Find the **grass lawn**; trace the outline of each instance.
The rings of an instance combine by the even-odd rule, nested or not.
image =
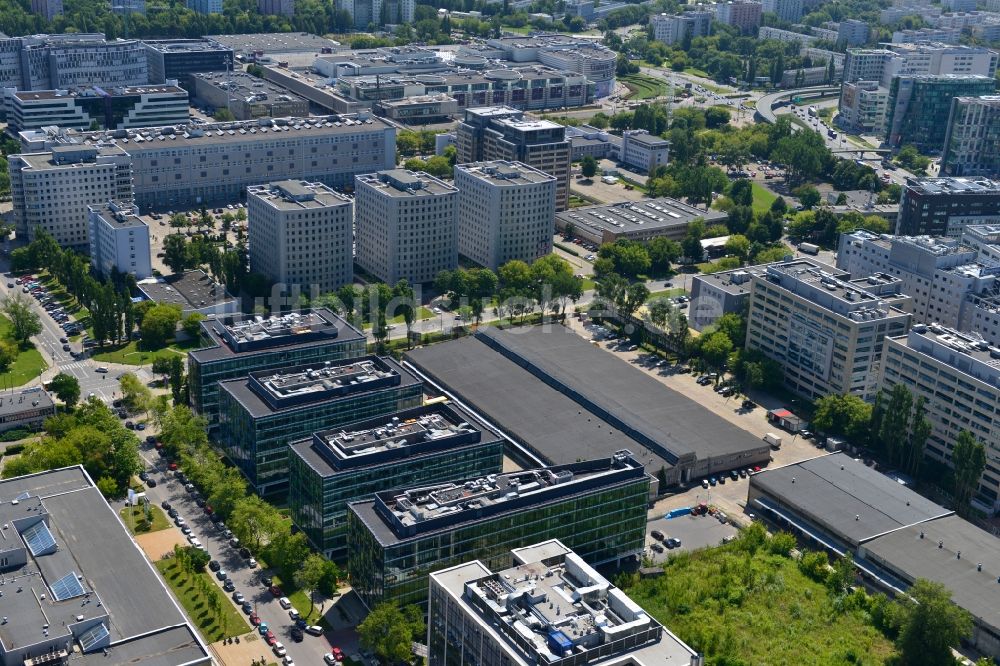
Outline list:
[[[424,319],[428,319],[439,316],[435,314],[429,309],[421,305],[417,310],[414,322]],[[396,325],[404,325],[405,321],[403,316],[401,314],[387,320],[387,324]],[[370,322],[364,324],[364,330],[370,330],[374,326]]]
[[[760,549],[754,554],[740,548],[739,540],[727,545],[672,557],[665,566],[665,576],[637,581],[625,590],[630,597],[697,651],[704,654],[706,663],[793,664],[800,666],[843,664],[870,665],[883,664],[895,654],[893,644],[870,623],[868,616],[861,610],[837,611],[826,587],[803,574],[795,560]]]
[[[597,285],[596,281],[590,278],[583,278],[582,287],[583,291],[587,291],[594,290]]]
[[[20,386],[39,377],[41,373],[47,366],[39,351],[33,345],[26,348],[22,348],[14,362],[10,364],[5,372],[0,373],[0,387],[7,387]],[[0,337],[10,337],[11,331],[11,321],[6,317],[0,314]]]
[[[167,529],[170,525],[163,511],[155,505],[151,505],[150,508],[152,519],[152,523],[147,523],[143,508],[139,506],[126,507],[120,510],[120,516],[125,524],[133,535],[153,532]]]
[[[279,575],[273,574],[273,583],[279,586],[294,607],[306,621],[309,625],[318,624],[321,618],[320,610],[320,605],[317,603],[313,605],[312,615],[306,616],[305,613],[310,609],[310,602],[308,594],[303,590],[295,588],[293,581],[285,582]]]
[[[671,298],[687,294],[683,288],[671,288],[660,291],[651,292],[647,301],[648,302],[654,299],[664,297]]]
[[[140,341],[132,341],[123,345],[105,347],[103,351],[96,352],[91,356],[95,360],[121,364],[138,365],[150,364],[157,358],[169,358],[175,356],[186,358],[187,351],[200,346],[197,340],[189,340],[182,343],[175,343],[161,349],[153,351],[140,350],[138,346]]]
[[[222,590],[207,573],[201,572],[192,576],[182,571],[177,567],[175,558],[167,558],[154,563],[191,619],[199,628],[209,643],[246,633],[249,629],[249,625],[229,600]],[[208,584],[205,588],[210,596],[218,597],[218,606],[222,609],[218,616],[206,600],[206,595],[195,581],[200,578],[204,579]]]
[[[771,205],[778,197],[762,185],[755,181],[751,181],[753,197],[752,208],[755,213],[763,213],[769,210]]]
[[[619,77],[618,80],[628,87],[630,92],[626,97],[631,100],[643,100],[650,99],[667,94],[667,83],[661,79],[642,74],[632,74],[624,77]]]

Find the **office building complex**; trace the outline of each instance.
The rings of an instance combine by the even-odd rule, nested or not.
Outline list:
[[[234,66],[234,53],[232,49],[213,40],[204,38],[198,39],[149,40],[143,42],[147,57],[150,82],[156,84],[172,79],[179,80],[186,88],[190,86],[189,76],[194,73],[232,70]]]
[[[57,16],[63,14],[63,4],[62,0],[30,0],[31,13],[44,17],[46,21],[51,21]]]
[[[288,445],[292,442],[320,431],[418,406],[422,400],[422,383],[390,358],[368,357],[295,366],[285,365],[282,369],[251,372],[244,378],[219,382],[219,440],[230,458],[242,471],[259,494],[272,496],[288,489]]]
[[[529,263],[551,252],[554,227],[556,179],[550,175],[518,162],[495,161],[456,165],[455,170],[455,187],[459,190],[457,215],[458,250],[460,254],[494,271],[509,261],[517,259]]]
[[[134,40],[107,40],[99,32],[0,38],[0,86],[22,90],[56,90],[97,86],[105,88],[143,86],[149,83],[146,55],[141,42]]]
[[[373,499],[349,503],[348,524],[349,566],[354,590],[369,609],[386,600],[403,606],[413,603],[427,605],[427,575],[476,558],[491,567],[506,564],[509,550],[542,540],[560,539],[592,565],[615,563],[642,554],[650,479],[629,451],[620,451],[607,458],[376,493]]]
[[[295,4],[294,0],[258,0],[258,13],[265,15],[278,15],[290,17],[294,15]]]
[[[837,37],[835,41],[838,45],[855,46],[862,45],[867,42],[869,35],[869,27],[866,22],[855,19],[847,19],[838,23],[836,28],[837,32]]]
[[[792,23],[798,23],[802,17],[803,11],[803,0],[763,0],[763,12],[775,14],[781,21]]]
[[[332,187],[352,186],[355,175],[393,167],[395,162],[395,128],[378,119],[361,120],[341,115],[328,117],[261,119],[239,123],[216,123],[130,131],[125,134],[60,132],[41,136],[37,142],[47,147],[65,145],[76,146],[87,141],[127,153],[131,161],[136,203],[143,209],[172,209],[232,202],[243,197],[248,186],[289,179],[321,182]]]
[[[218,382],[245,377],[252,372],[271,370],[311,363],[319,368],[326,360],[337,361],[362,357],[366,352],[366,337],[339,316],[324,308],[266,318],[234,316],[207,320],[201,323],[202,348],[189,352],[188,357],[190,395],[192,406],[214,426],[218,420]]]
[[[897,77],[892,80],[887,108],[886,141],[894,147],[911,144],[924,152],[936,152],[942,150],[948,126],[944,119],[948,118],[953,99],[957,97],[987,95],[995,91],[996,79],[980,75],[963,76],[950,75],[926,75]]]
[[[192,73],[189,78],[192,88],[192,95],[196,101],[216,109],[227,108],[237,120],[248,120],[263,117],[304,117],[309,115],[309,103],[304,99],[277,85],[243,71],[231,72],[222,72]]]
[[[653,29],[653,33],[656,40],[669,44],[678,44],[694,38],[708,35],[710,31],[710,25],[714,14],[709,11],[689,11],[677,15],[655,14],[650,19]]]
[[[174,84],[104,89],[99,87],[79,89],[39,91],[15,91],[6,96],[8,128],[12,133],[52,126],[81,130],[138,128],[186,123],[189,119],[188,92]]]
[[[302,293],[327,293],[353,281],[353,200],[323,184],[291,180],[250,187],[247,194],[248,228],[248,244],[251,271],[268,276],[271,281],[289,286],[299,285]]]
[[[860,134],[879,136],[884,136],[890,95],[888,89],[880,85],[877,80],[857,80],[850,83],[845,81],[842,86],[839,107],[838,123],[846,130]]]
[[[123,274],[132,274],[138,279],[149,277],[152,273],[150,254],[150,238],[148,226],[137,216],[135,206],[130,202],[125,203],[110,201],[102,205],[89,205],[89,227],[91,264],[97,272],[109,278],[114,269]]]
[[[739,28],[743,34],[751,34],[760,25],[763,9],[761,2],[746,0],[730,0],[726,2],[720,2],[710,6],[715,11],[715,19],[719,22]]]
[[[958,97],[953,100],[948,122],[941,161],[940,173],[952,176],[989,176],[1000,177],[1000,95],[974,97]]]
[[[442,270],[452,270],[457,267],[458,254],[456,213],[458,196],[457,188],[425,173],[394,169],[356,176],[356,201],[355,218],[356,260],[359,266],[388,284],[394,284],[401,279],[414,283],[430,282]]]
[[[763,275],[751,273],[751,286],[746,345],[783,365],[785,384],[792,390],[811,399],[832,394],[853,394],[866,399],[873,399],[878,389],[877,379],[885,336],[906,334],[912,316],[901,309],[908,299],[898,295],[899,280],[895,280],[896,292],[888,298],[899,305],[891,305],[885,296],[876,293],[882,283],[894,280],[885,276],[871,276],[875,283],[864,287],[832,276],[808,263],[794,260],[768,266]]]
[[[316,433],[311,438],[291,444],[289,459],[289,503],[292,519],[318,551],[337,561],[346,561],[349,547],[346,528],[348,503],[372,498],[375,493],[395,488],[437,484],[456,479],[485,477],[502,471],[503,440],[469,413],[454,405],[438,403],[414,408]]]
[[[521,111],[508,107],[485,107],[466,110],[464,119],[456,129],[457,164],[499,160],[524,163],[556,178],[556,210],[563,210],[568,206],[569,183],[572,147],[566,137],[565,128],[551,121],[527,119]]]
[[[619,239],[646,241],[661,235],[680,242],[686,235],[689,224],[696,218],[703,219],[706,225],[725,222],[726,214],[715,210],[705,211],[675,199],[662,197],[615,204],[584,206],[560,212],[556,215],[556,228],[564,232],[572,223],[574,236],[595,244],[613,243]]]
[[[990,344],[976,333],[965,333],[937,324],[915,326],[908,334],[888,338],[880,385],[885,392],[897,384],[904,384],[916,398],[924,398],[925,415],[933,426],[925,450],[925,456],[950,465],[952,450],[959,433],[964,430],[971,432],[986,448],[986,468],[979,482],[975,495],[975,506],[991,514],[1000,509],[1000,436],[994,424],[993,408],[1000,396],[1000,369],[997,364],[1000,348]]]
[[[223,5],[222,0],[186,0],[187,8],[195,12],[202,14],[221,14],[223,10]]]
[[[669,159],[670,142],[662,137],[650,134],[647,130],[627,130],[623,132],[619,161],[644,173],[651,173],[657,166],[666,166]]]
[[[523,36],[489,39],[480,51],[472,47],[462,47],[458,54],[481,55],[488,58],[496,57],[515,63],[527,63],[536,62],[549,67],[576,73],[593,82],[595,88],[594,95],[599,98],[610,95],[615,82],[616,52],[590,39],[560,34],[543,34],[527,37]],[[494,101],[489,103],[497,104],[501,102]]]
[[[1000,209],[1000,181],[992,181],[984,178],[978,179],[953,177],[949,178],[922,178],[908,180],[904,187],[900,205],[900,211],[895,231],[901,235],[960,236],[964,227],[971,224],[986,224],[995,223]]]
[[[127,153],[116,146],[67,146],[54,147],[50,152],[10,155],[9,162],[15,228],[18,238],[30,241],[34,239],[36,230],[40,228],[53,237],[60,246],[87,252],[90,248],[88,205],[101,205],[109,201],[129,202],[133,199],[132,164]]]
[[[0,401],[0,432],[15,429],[39,430],[47,418],[55,415],[56,411],[55,404],[50,395],[40,387],[33,387],[10,394],[7,399]]]
[[[84,469],[78,465],[0,481],[0,521],[5,526],[0,572],[5,582],[3,593],[4,630],[0,634],[0,662],[6,666],[42,666],[67,664],[120,666],[143,663],[165,666],[212,665],[212,654],[127,530]]]
[[[432,666],[460,663],[477,663],[486,666],[549,664],[627,663],[636,666],[660,664],[699,666],[702,658],[563,543],[555,539],[512,550],[513,566],[495,571],[476,559],[430,574],[428,625],[428,663]],[[535,627],[526,635],[520,627]]]
[[[230,295],[226,290],[225,285],[215,281],[201,269],[194,269],[165,277],[152,277],[137,281],[136,287],[142,297],[155,303],[171,304],[180,308],[182,318],[197,312],[204,317],[231,316],[240,310],[240,301]]]

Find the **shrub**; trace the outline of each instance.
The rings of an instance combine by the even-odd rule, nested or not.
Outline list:
[[[769,539],[768,548],[772,554],[780,555],[786,557],[790,556],[792,550],[796,548],[797,544],[796,538],[791,534],[787,532],[779,532]]]
[[[826,554],[821,552],[812,551],[804,554],[799,563],[800,570],[806,575],[819,582],[825,582],[827,578],[828,566],[828,560]]]

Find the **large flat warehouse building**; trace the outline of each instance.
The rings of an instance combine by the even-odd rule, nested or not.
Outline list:
[[[626,363],[602,351],[563,326],[549,326],[508,330],[482,329],[473,336],[409,352],[404,358],[426,378],[497,425],[516,443],[514,457],[547,464],[565,464],[578,460],[609,456],[624,448],[634,452],[654,479],[667,486],[689,483],[719,472],[766,463],[770,458],[767,444]]]

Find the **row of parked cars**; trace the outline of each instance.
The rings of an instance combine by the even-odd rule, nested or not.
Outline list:
[[[762,470],[759,466],[755,466],[736,470],[732,470],[727,474],[722,474],[718,477],[712,476],[702,481],[702,488],[714,487],[718,484],[725,485],[727,476],[734,482],[741,478],[746,478]]]
[[[664,546],[667,549],[673,549],[681,546],[682,542],[679,538],[667,536],[659,530],[653,529],[650,534],[658,542],[662,542],[663,546],[658,543],[654,543],[650,546],[654,551],[660,553],[664,552]]]
[[[34,276],[28,275],[16,278],[14,282],[7,282],[7,288],[14,289],[19,285],[23,293],[33,296],[54,321],[70,336],[84,330],[79,322],[72,321],[60,302],[56,300]],[[64,351],[72,351],[68,339],[64,337],[60,339]]]

